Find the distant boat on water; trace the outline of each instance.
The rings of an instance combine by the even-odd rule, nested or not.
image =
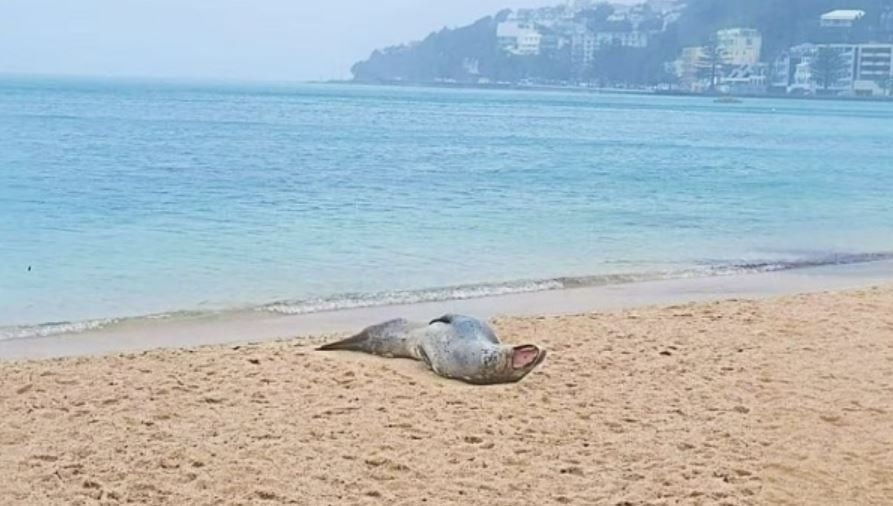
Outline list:
[[[724,97],[719,97],[714,100],[715,103],[728,104],[739,104],[743,101],[735,97],[729,96],[722,96]]]

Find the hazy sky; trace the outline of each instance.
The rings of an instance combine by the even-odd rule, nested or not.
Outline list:
[[[460,26],[506,7],[525,7],[557,4],[561,0],[0,0],[0,73],[6,73],[249,79],[254,80],[305,80],[349,77],[349,66],[357,60],[365,58],[375,48],[419,39],[442,26]]]

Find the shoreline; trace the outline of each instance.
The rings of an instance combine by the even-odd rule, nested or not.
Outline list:
[[[165,319],[124,319],[107,327],[79,332],[0,340],[0,362],[139,352],[157,349],[178,349],[209,345],[241,344],[326,335],[343,335],[387,319],[402,317],[424,321],[448,312],[472,314],[482,318],[568,315],[595,312],[609,312],[641,307],[742,298],[759,298],[781,295],[861,288],[893,281],[893,259],[869,262],[811,267],[768,272],[671,279],[509,294],[477,298],[366,307],[293,315],[280,315],[256,310]]]
[[[847,265],[893,260],[893,252],[873,252],[869,253],[833,253],[796,259],[767,259],[736,263],[694,264],[669,270],[662,269],[534,278],[524,278],[506,281],[488,281],[455,285],[399,289],[392,291],[335,294],[325,297],[298,299],[283,299],[266,302],[245,303],[230,307],[219,307],[214,309],[180,308],[171,307],[163,311],[121,315],[97,314],[77,319],[16,322],[0,325],[0,341],[71,335],[155,321],[182,321],[186,319],[226,319],[243,318],[253,313],[291,315],[347,311],[357,309],[415,305],[419,304],[479,299],[490,299],[519,294],[632,284],[654,281],[680,280],[802,270],[807,268],[828,266],[834,268]]]
[[[343,86],[409,88],[459,90],[510,91],[526,91],[548,93],[566,93],[671,97],[704,98],[733,97],[747,99],[771,99],[805,101],[831,101],[893,103],[893,96],[834,96],[779,94],[769,93],[762,94],[744,93],[703,93],[665,89],[597,87],[566,85],[527,85],[515,83],[496,83],[488,84],[385,81],[381,82],[331,79],[327,80],[314,79],[297,81],[283,80],[254,80],[172,77],[80,75],[52,74],[0,74],[0,80],[14,82],[27,82],[32,80],[49,81],[63,81],[87,83],[125,83],[137,85],[166,86],[190,86],[220,88],[237,87],[287,89],[300,86]]]
[[[515,83],[493,84],[456,83],[392,82],[339,81],[309,81],[308,84],[338,85],[347,86],[375,86],[405,88],[419,88],[471,90],[508,91],[525,91],[549,93],[563,92],[589,94],[678,97],[693,98],[711,98],[730,97],[746,99],[770,99],[816,101],[870,102],[893,103],[893,97],[885,96],[832,96],[812,95],[736,93],[703,93],[675,90],[665,90],[642,88],[624,88],[575,86],[571,85],[524,85]]]

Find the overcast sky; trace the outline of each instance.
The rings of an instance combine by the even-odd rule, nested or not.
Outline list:
[[[347,78],[352,63],[367,56],[375,48],[416,40],[443,26],[461,26],[506,7],[525,7],[557,4],[562,0],[0,0],[0,73],[271,80],[305,80]]]

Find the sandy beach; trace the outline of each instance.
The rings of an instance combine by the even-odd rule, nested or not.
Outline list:
[[[496,317],[492,323],[507,343],[539,342],[550,350],[548,361],[519,385],[474,387],[436,377],[418,363],[342,353],[324,354],[312,349],[333,335],[240,346],[222,346],[0,364],[0,504],[710,504],[893,504],[893,285],[878,288],[747,300],[730,300],[567,316]]]

